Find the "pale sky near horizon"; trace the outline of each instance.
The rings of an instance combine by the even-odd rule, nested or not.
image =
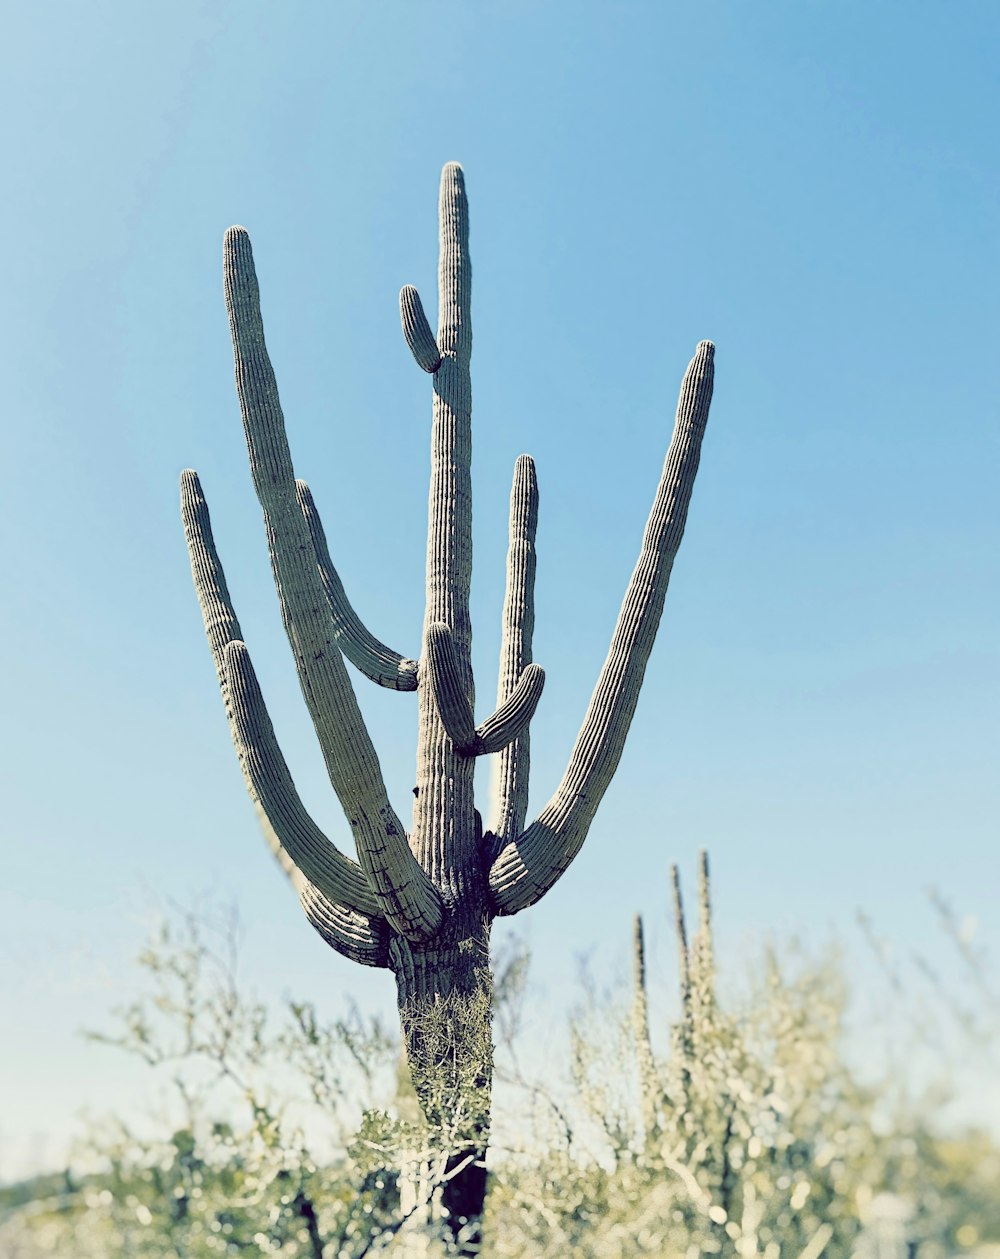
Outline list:
[[[624,960],[632,911],[644,911],[664,970],[672,958],[665,913],[668,862],[679,859],[690,882],[700,846],[713,854],[719,934],[734,968],[760,938],[845,939],[858,989],[876,995],[881,977],[856,941],[855,910],[865,909],[901,956],[942,948],[924,892],[939,887],[998,958],[997,732],[998,9],[991,3],[632,3],[177,0],[171,3],[10,5],[0,60],[5,191],[0,203],[4,591],[0,630],[5,651],[0,1179],[59,1161],[79,1108],[137,1107],[144,1080],[108,1050],[79,1041],[130,988],[148,906],[203,895],[237,903],[246,926],[246,971],[259,990],[391,1008],[391,978],[342,962],[311,933],[259,839],[228,737],[193,593],[177,513],[177,473],[199,469],[240,617],[279,736],[305,800],[334,839],[349,842],[311,733],[280,623],[235,400],[220,275],[221,233],[234,221],[250,229],[297,474],[311,481],[348,593],[378,636],[414,655],[421,621],[430,395],[398,332],[397,290],[414,282],[434,308],[437,178],[445,160],[464,163],[471,202],[474,308],[475,659],[482,712],[494,694],[509,479],[518,453],[535,455],[541,489],[536,655],[548,679],[533,731],[533,810],[555,789],[602,661],[665,453],[681,374],[699,338],[716,341],[716,395],[686,535],[625,758],[581,855],[547,900],[515,923],[531,939],[540,990],[562,1001],[581,951],[612,973]],[[415,739],[415,702],[356,682],[397,810],[408,809]]]

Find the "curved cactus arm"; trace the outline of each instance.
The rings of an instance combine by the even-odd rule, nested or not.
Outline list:
[[[328,599],[338,643],[343,653],[356,668],[370,679],[383,687],[403,691],[417,690],[417,661],[406,658],[386,646],[372,635],[361,621],[347,597],[339,575],[331,559],[324,529],[309,486],[304,480],[296,481],[296,500],[308,526],[322,583]]]
[[[437,892],[409,849],[405,832],[388,799],[379,764],[346,671],[308,528],[296,498],[295,481],[274,374],[265,345],[250,239],[244,228],[235,227],[226,232],[224,251],[225,292],[234,352],[236,382],[254,482],[264,514],[275,581],[305,700],[317,732],[330,780],[352,827],[361,866],[385,917],[406,939],[421,940],[436,934],[443,912]]]
[[[536,539],[539,497],[534,461],[526,454],[516,460],[510,499],[509,540],[506,564],[506,583],[502,619],[502,633],[497,700],[498,708],[502,707],[513,694],[526,667],[531,661],[535,615],[534,600],[536,565]],[[501,752],[494,764],[491,788],[492,803],[490,827],[500,848],[523,831],[527,814],[530,755],[530,734],[527,725]]]
[[[529,723],[534,714],[544,686],[545,676],[544,670],[538,664],[529,664],[523,671],[515,689],[507,701],[477,728],[474,752],[478,755],[501,752],[518,739],[526,736]]]
[[[368,966],[386,968],[389,964],[389,932],[384,919],[367,917],[329,900],[313,885],[304,879],[299,892],[299,899],[308,920],[325,942],[345,957]]]
[[[181,473],[181,513],[196,592],[232,738],[239,751],[239,736],[234,725],[231,698],[224,660],[224,650],[228,642],[242,639],[242,631],[231,600],[224,572],[214,540],[209,511],[197,473],[190,469]],[[248,792],[256,810],[268,848],[298,891],[304,877],[283,847],[273,825],[260,804],[251,781],[244,775]]]
[[[462,681],[453,638],[447,626],[441,623],[432,623],[428,628],[425,642],[428,685],[442,723],[458,754],[469,757],[497,752],[508,746],[527,726],[535,710],[544,685],[544,672],[539,665],[531,664],[525,669],[514,692],[503,706],[477,728]]]
[[[401,289],[399,300],[401,321],[404,337],[417,364],[425,371],[432,374],[436,372],[442,361],[442,356],[426,315],[417,289],[410,284]]]
[[[707,341],[700,342],[682,383],[674,431],[646,529],[638,562],[630,579],[609,650],[561,784],[535,821],[502,851],[492,865],[489,879],[498,914],[513,914],[537,902],[564,872],[582,845],[599,804],[619,762],[662,611],[672,565],[682,537],[712,395],[714,346]]]
[[[332,865],[339,889],[346,892],[360,908],[332,901],[300,869],[282,844],[274,822],[282,823],[277,814],[274,819],[266,811],[248,768],[248,758],[240,754],[241,767],[267,846],[290,880],[309,919],[329,945],[349,958],[370,965],[387,965],[387,927],[385,921],[371,912],[375,900],[358,865],[337,853]],[[194,581],[233,739],[239,755],[243,736],[236,721],[225,658],[226,646],[242,637],[212,533],[210,516],[199,478],[193,470],[186,470],[181,477],[181,510]],[[300,829],[318,833],[310,818],[299,818]],[[329,859],[328,841],[322,836],[322,845],[317,844],[321,859]],[[305,815],[296,794],[293,801]]]
[[[192,468],[181,472],[180,483],[181,515],[195,588],[202,614],[206,635],[226,707],[227,717],[232,717],[223,657],[224,648],[228,642],[243,639],[242,631],[229,592],[224,572],[215,544],[208,507],[198,475]]]
[[[233,640],[224,648],[224,662],[232,709],[232,717],[241,765],[254,794],[285,850],[305,877],[332,901],[375,917],[379,912],[378,902],[359,865],[343,855],[323,833],[302,805],[276,738],[245,643]]]

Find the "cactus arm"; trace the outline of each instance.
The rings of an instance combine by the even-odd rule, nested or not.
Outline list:
[[[599,804],[619,762],[662,611],[672,565],[682,537],[712,395],[714,346],[706,341],[700,342],[683,380],[673,435],[644,535],[640,556],[629,583],[610,647],[561,784],[535,821],[500,853],[490,869],[490,887],[499,914],[513,914],[537,902],[566,869],[582,845]]]
[[[344,665],[307,525],[297,502],[293,471],[274,374],[266,351],[259,305],[259,292],[248,233],[240,227],[226,232],[224,251],[225,292],[234,352],[236,381],[254,482],[264,514],[275,580],[305,699],[318,736],[331,783],[352,826],[361,866],[385,917],[406,938],[416,940],[432,936],[441,924],[440,898],[408,847],[404,830],[389,802],[379,764]]]
[[[425,314],[419,294],[415,287],[408,285],[401,290],[399,299],[401,322],[405,339],[417,364],[426,372],[433,374],[441,364],[442,358],[438,345]]]
[[[226,644],[243,637],[214,540],[209,511],[198,475],[192,468],[181,473],[180,484],[181,515],[195,588],[202,614],[206,635],[225,704],[227,716],[231,719],[231,709],[223,655]]]
[[[197,473],[189,469],[181,473],[181,513],[195,588],[233,742],[239,753],[239,736],[234,726],[231,696],[224,661],[224,650],[229,641],[242,640],[242,631],[231,600],[224,572],[214,540],[209,511]],[[248,792],[256,808],[267,845],[280,866],[298,890],[304,877],[283,847],[271,821],[264,812],[250,780],[244,775]]]
[[[428,666],[428,642],[438,624],[451,628],[458,686],[471,713],[474,709],[469,598],[472,558],[471,495],[471,266],[468,243],[469,219],[463,172],[457,163],[448,163],[442,171],[439,198],[439,324],[436,342],[442,360],[432,378],[433,398],[425,606],[421,670]],[[421,864],[450,899],[463,897],[482,877],[479,859],[471,860],[475,840],[473,782],[475,761],[459,754],[445,727],[430,685],[418,687],[419,723],[412,844]]]
[[[464,690],[453,639],[446,625],[435,623],[428,627],[426,638],[427,682],[446,732],[460,755],[470,757],[498,752],[505,748],[525,730],[533,715],[544,685],[544,671],[536,664],[529,665],[523,672],[516,688],[508,700],[479,727],[475,726],[472,711]]]
[[[442,623],[433,623],[427,627],[425,638],[426,681],[445,730],[458,752],[464,755],[471,754],[475,744],[476,732],[473,714],[463,682],[453,638],[447,626]]]
[[[329,900],[313,885],[305,879],[299,891],[299,899],[308,921],[326,943],[348,959],[373,967],[388,968],[388,928],[384,919],[368,917]]]
[[[497,701],[500,709],[513,694],[526,667],[531,661],[535,615],[534,596],[536,565],[536,538],[539,500],[535,465],[530,456],[522,455],[516,461],[510,499],[509,534]],[[530,756],[530,734],[527,726],[502,750],[493,768],[491,829],[500,848],[524,830],[527,811]]]
[[[380,912],[378,902],[360,867],[345,857],[325,836],[302,805],[276,738],[246,646],[242,641],[232,641],[225,646],[224,661],[239,755],[244,773],[282,845],[303,875],[331,900],[374,917]]]
[[[544,686],[545,676],[544,670],[538,664],[529,664],[523,671],[515,689],[508,700],[477,728],[475,751],[477,755],[501,752],[518,739],[526,737],[529,723],[534,714]]]
[[[333,902],[312,884],[281,843],[274,821],[265,810],[248,769],[247,757],[241,753],[242,736],[236,722],[225,657],[226,644],[241,639],[241,631],[214,541],[209,513],[197,473],[187,469],[181,476],[181,508],[194,582],[234,744],[237,750],[244,777],[268,847],[293,886],[310,921],[333,948],[351,959],[371,965],[387,965],[386,923],[363,907],[373,908],[374,899],[358,865],[336,851],[323,836],[318,848],[320,860],[329,864],[337,887],[351,904]],[[310,818],[304,818],[299,827],[316,829]]]
[[[339,646],[349,661],[371,680],[384,687],[402,691],[417,690],[417,662],[406,658],[386,646],[372,635],[361,621],[347,597],[339,575],[331,559],[324,529],[310,489],[305,481],[299,479],[296,483],[296,498],[309,529],[321,579],[330,607]]]

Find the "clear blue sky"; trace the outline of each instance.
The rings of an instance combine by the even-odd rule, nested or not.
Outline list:
[[[433,303],[438,173],[445,160],[462,160],[470,189],[475,290],[475,657],[484,705],[494,691],[509,474],[520,451],[536,456],[541,488],[536,654],[549,676],[534,728],[534,806],[556,786],[603,657],[663,459],[682,370],[700,337],[717,342],[717,393],[688,528],[625,760],[580,858],[546,901],[523,918],[543,989],[561,994],[583,949],[620,962],[634,909],[647,912],[664,966],[666,865],[708,845],[715,860],[719,929],[733,959],[757,934],[848,935],[860,906],[900,948],[937,948],[923,889],[938,885],[997,948],[997,329],[998,9],[994,3],[709,3],[229,2],[91,3],[10,6],[0,58],[3,195],[0,199],[4,591],[2,956],[6,1095],[0,1114],[0,1176],[56,1156],[79,1103],[103,1109],[142,1090],[112,1053],[74,1039],[122,995],[149,903],[203,893],[238,901],[248,928],[247,967],[259,989],[390,1006],[392,979],[337,959],[309,930],[259,839],[229,743],[192,589],[177,514],[177,472],[200,470],[234,596],[287,757],[314,815],[345,843],[283,638],[236,408],[220,277],[221,233],[234,221],[250,227],[296,467],[312,484],[347,588],[374,630],[405,653],[416,653],[421,615],[431,393],[401,342],[395,296],[410,281]],[[415,739],[415,701],[358,683],[398,810],[408,808]],[[859,953],[858,984],[877,984]]]

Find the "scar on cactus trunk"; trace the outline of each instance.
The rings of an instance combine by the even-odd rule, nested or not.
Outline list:
[[[199,479],[190,469],[181,476],[182,513],[194,580],[235,748],[270,848],[289,877],[310,923],[332,948],[365,965],[390,969],[396,977],[402,1031],[415,1087],[426,1119],[452,1142],[433,1193],[446,1230],[470,1254],[476,1248],[485,1192],[491,1077],[489,932],[493,917],[514,914],[536,903],[564,872],[579,850],[620,759],[685,523],[712,393],[714,346],[700,342],[683,378],[674,431],[642,543],[604,663],[561,783],[537,817],[527,824],[529,723],[541,694],[545,674],[532,658],[538,493],[533,461],[523,454],[514,465],[497,708],[477,725],[471,657],[471,282],[467,202],[462,168],[451,162],[440,178],[439,330],[432,332],[416,289],[406,286],[399,297],[403,332],[415,360],[432,378],[431,472],[423,633],[417,660],[390,649],[368,630],[346,596],[309,487],[294,476],[277,387],[265,344],[251,244],[245,228],[233,227],[224,236],[224,281],[240,407],[282,615],[330,780],[353,834],[357,860],[342,853],[306,812],[278,746],[226,584]],[[394,811],[344,661],[374,682],[397,691],[417,691],[419,719],[415,801],[409,832]],[[475,757],[494,754],[493,810],[485,831],[472,794]]]

